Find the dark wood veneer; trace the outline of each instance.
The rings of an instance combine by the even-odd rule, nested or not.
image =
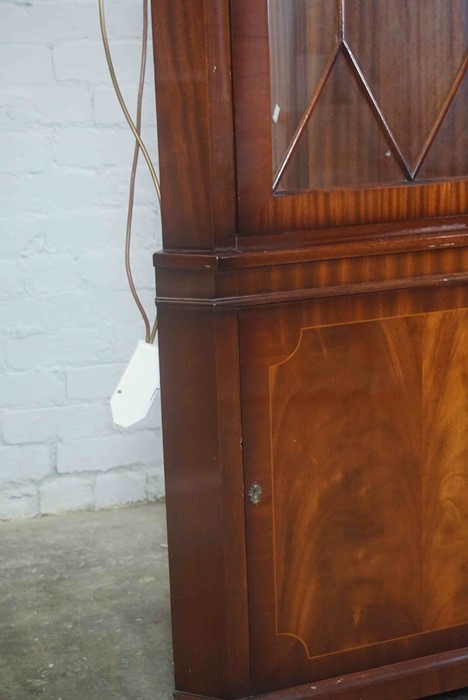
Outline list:
[[[343,700],[403,700],[412,700],[427,698],[429,694],[451,688],[454,681],[458,687],[465,686],[468,681],[467,671],[468,663],[468,647],[459,650],[456,654],[452,652],[432,655],[416,661],[403,662],[365,672],[341,676],[259,696],[257,700],[328,700],[334,696]],[[175,700],[210,700],[202,697],[176,692],[174,696]]]
[[[171,591],[176,688],[212,697],[225,697],[229,687],[229,697],[243,697],[250,689],[247,617],[247,596],[244,524],[244,503],[242,467],[240,401],[236,312],[186,311],[161,308],[159,312],[162,398]],[[198,401],[199,411],[192,410]]]
[[[230,47],[229,0],[152,0],[152,7],[157,93],[158,131],[161,146],[160,154],[163,236],[164,246],[172,248],[210,248],[226,245],[235,232],[235,199],[234,136],[233,132]]]
[[[293,52],[286,62],[268,44],[267,0],[152,0],[161,180],[164,250],[155,253],[176,692],[177,700],[300,700],[337,697],[346,700],[411,700],[468,685],[468,534],[466,486],[468,478],[467,408],[468,209],[466,161],[466,26],[455,17],[468,15],[468,0],[449,2],[433,0],[280,0],[274,44]],[[372,162],[371,140],[361,153],[357,147],[370,122],[384,134],[395,163]],[[287,30],[288,8],[301,7],[311,21],[324,10],[324,26],[338,16],[337,36],[320,36],[297,15],[292,32]],[[283,141],[272,141],[271,100],[277,94],[295,107],[280,126]],[[432,32],[432,55],[420,21],[431,5],[437,24],[454,37],[448,57],[446,39]],[[273,176],[299,123],[298,140],[274,194]],[[408,69],[402,97],[389,80],[396,55]],[[300,96],[300,85],[284,79],[295,67],[319,92]],[[336,135],[345,155],[348,141],[353,152],[342,174],[333,144]],[[397,46],[402,17],[416,38],[411,46]],[[323,54],[323,66],[305,65],[309,41]],[[341,99],[337,114],[350,114],[342,134],[328,109]],[[247,493],[255,481],[262,487],[262,500],[254,506]],[[392,181],[396,162],[407,183]],[[313,164],[318,155],[324,169],[318,178]],[[386,38],[368,30],[388,26]],[[413,108],[406,101],[415,92],[420,99]],[[359,127],[359,108],[367,115]],[[351,76],[353,87],[342,85]]]
[[[452,476],[463,481],[468,475],[466,422],[456,420],[467,412],[468,394],[464,385],[467,365],[468,289],[456,288],[383,293],[241,311],[241,349],[245,468],[248,484],[258,480],[265,492],[261,504],[246,511],[251,600],[253,674],[260,692],[334,676],[333,669],[339,667],[343,674],[467,644],[468,625],[454,626],[454,620],[468,623],[468,592],[463,593],[466,544],[460,541],[468,537],[462,493],[458,505],[438,489]],[[443,503],[452,511],[458,525],[440,521]],[[465,607],[454,612],[457,598]]]

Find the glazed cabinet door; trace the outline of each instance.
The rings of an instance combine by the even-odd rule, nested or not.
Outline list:
[[[243,420],[253,688],[254,694],[280,689],[468,646],[468,342],[468,288],[455,287],[381,293],[311,301],[242,310],[240,322]]]
[[[231,3],[232,19],[233,70],[240,236],[289,232],[289,231],[458,214],[467,210],[468,149],[466,124],[468,45],[468,0],[264,0],[236,0]]]

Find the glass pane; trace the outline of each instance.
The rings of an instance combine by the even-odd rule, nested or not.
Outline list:
[[[468,3],[463,0],[366,0],[346,0],[346,39],[411,169],[415,168],[426,140],[443,107],[466,54],[468,34]]]
[[[337,41],[337,21],[336,4],[333,0],[269,0],[268,7],[269,12],[271,79],[271,111],[273,127],[273,168],[275,172],[279,167],[291,140],[307,107],[310,97],[314,92],[326,65],[333,55]]]
[[[305,130],[298,147],[291,157],[280,182],[280,191],[288,191],[353,186],[359,186],[364,184],[404,182],[404,177],[385,137],[344,56],[340,54],[337,58],[334,68]]]
[[[273,187],[278,192],[407,183],[420,179],[444,179],[467,174],[466,149],[460,153],[466,134],[466,83],[462,80],[466,71],[468,40],[468,0],[304,0],[268,0],[270,41]]]
[[[468,172],[468,118],[467,114],[468,96],[468,78],[466,74],[463,83],[457,94],[429,152],[420,170],[418,179],[439,179],[448,176],[465,176]]]

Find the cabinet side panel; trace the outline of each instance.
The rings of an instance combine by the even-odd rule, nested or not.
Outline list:
[[[210,249],[217,245],[227,245],[234,232],[235,209],[233,127],[230,53],[229,0],[152,0],[154,47],[162,202],[163,241],[165,248]]]
[[[225,699],[246,696],[249,691],[249,654],[247,636],[247,606],[243,490],[237,326],[237,312],[187,311],[159,307],[162,403],[173,636],[176,687],[178,691]]]

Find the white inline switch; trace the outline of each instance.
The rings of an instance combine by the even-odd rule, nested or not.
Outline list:
[[[122,427],[128,427],[145,418],[159,390],[160,385],[159,372],[159,358],[157,346],[140,340],[110,401],[111,409],[114,423]]]

